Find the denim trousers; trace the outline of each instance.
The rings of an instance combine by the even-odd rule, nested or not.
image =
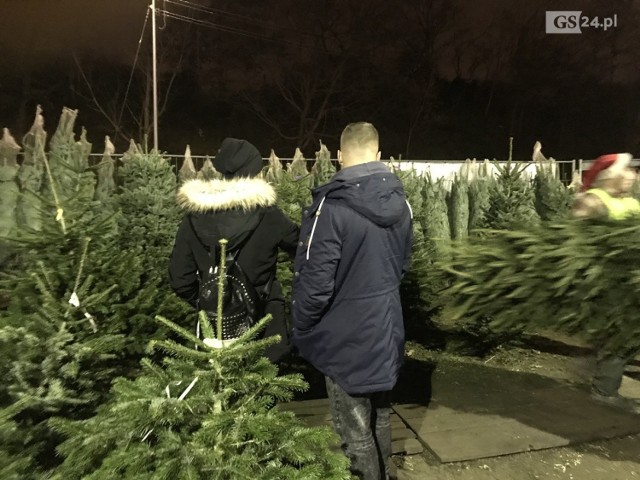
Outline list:
[[[361,395],[350,395],[329,377],[325,377],[330,406],[334,427],[341,440],[341,446],[344,452],[351,462],[351,472],[358,478],[362,480],[384,480],[389,478],[389,463],[391,455],[390,398],[390,392],[379,392]]]
[[[599,394],[607,396],[616,396],[621,385],[626,364],[633,357],[625,358],[606,352],[601,352],[598,356],[596,366],[596,370],[592,382],[592,388]]]

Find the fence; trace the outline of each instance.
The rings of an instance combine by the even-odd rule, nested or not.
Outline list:
[[[466,160],[417,159],[413,160],[404,160],[392,161],[402,168],[412,168],[419,172],[430,172],[433,178],[451,178],[453,174],[458,172]],[[583,169],[588,168],[590,162],[586,162],[581,159],[574,160],[556,160],[560,179],[564,183],[568,185],[572,181],[573,172],[577,171],[582,173]],[[174,172],[178,172],[184,161],[186,155],[163,154],[172,165]],[[200,170],[207,159],[213,159],[213,157],[204,155],[190,155],[196,170]],[[89,155],[89,165],[95,167],[101,160],[104,154],[93,153]],[[517,162],[530,164],[526,169],[531,176],[535,175],[535,164],[529,160],[513,160]],[[111,156],[115,161],[115,172],[116,176],[123,154],[112,154]],[[284,167],[291,162],[294,158],[279,158]],[[315,162],[315,158],[305,159],[309,168]],[[640,166],[640,159],[634,159],[631,165]],[[337,159],[330,159],[335,167],[339,169]],[[269,160],[266,156],[263,160],[265,167]],[[503,164],[506,162],[501,160],[497,164]]]
[[[408,168],[413,168],[419,173],[430,172],[433,178],[438,178],[443,177],[447,178],[458,172],[467,160],[416,159],[418,160],[407,160],[393,161],[394,164],[399,164],[401,169]],[[568,184],[571,182],[573,174],[576,170],[582,172],[583,160],[557,160],[558,168],[560,179],[563,183]],[[165,156],[172,165],[175,172],[177,173],[183,164],[185,157],[184,155],[165,154]],[[197,171],[200,170],[207,159],[213,159],[213,157],[201,155],[192,155],[191,158]],[[535,164],[529,160],[515,160],[513,161],[531,164],[526,169],[533,177],[535,174]],[[96,165],[101,159],[103,154],[90,154],[90,165]],[[116,176],[117,174],[117,167],[123,154],[115,154],[111,156],[116,160]],[[293,161],[293,158],[280,158],[281,163],[285,166]],[[309,158],[304,160],[306,161],[309,169],[315,161],[315,158]],[[340,168],[336,158],[330,160],[338,170]],[[264,166],[268,165],[269,158],[264,157],[263,160]],[[496,161],[500,164],[507,163],[504,161]]]

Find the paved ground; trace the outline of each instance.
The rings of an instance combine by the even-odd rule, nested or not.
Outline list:
[[[584,385],[592,366],[588,358],[548,354],[533,350],[508,350],[481,361],[440,356],[430,361],[408,357],[404,372],[395,394],[395,409],[398,414],[394,421],[395,440],[409,440],[414,434],[426,448],[419,454],[396,447],[395,451],[405,453],[394,457],[398,480],[518,480],[523,479],[626,480],[640,477],[640,416],[597,404],[591,400]],[[625,376],[622,393],[640,399],[640,382]],[[317,397],[323,397],[321,386],[310,392]],[[327,423],[330,419],[327,408],[322,421]],[[316,421],[321,418],[316,407]]]
[[[419,386],[420,375],[410,375],[415,398],[420,401],[412,404],[399,404],[394,407],[396,412],[425,445],[442,462],[469,460],[562,446],[640,433],[640,416],[593,402],[586,388],[537,374],[511,371],[482,365],[446,361],[440,361],[429,378],[422,378],[423,386]],[[423,396],[420,400],[419,388],[423,388]]]

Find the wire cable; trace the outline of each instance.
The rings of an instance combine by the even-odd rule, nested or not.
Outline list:
[[[298,42],[289,41],[282,39],[275,39],[263,34],[259,34],[256,32],[228,26],[199,19],[164,10],[157,9],[157,11],[166,14],[167,18],[171,18],[193,24],[225,32],[247,37],[295,47],[304,47],[312,50],[316,50],[318,49]]]
[[[166,17],[166,13],[163,17],[163,25],[157,29],[161,31],[166,29],[167,24]],[[163,2],[163,6],[166,11],[166,6],[167,0],[164,0]]]
[[[224,15],[241,19],[250,23],[257,24],[264,27],[265,25],[263,21],[255,17],[252,17],[224,10],[218,8],[208,7],[191,2],[187,0],[166,0],[167,2],[187,8],[190,8],[197,11],[212,14]],[[277,25],[271,24],[267,24],[272,28],[284,31],[288,31],[296,34],[313,35],[306,32],[302,32],[286,28]]]
[[[132,82],[140,51],[146,28],[148,22],[149,14],[151,8],[150,6],[147,10],[136,52],[125,94],[123,101],[121,110],[118,119],[116,126],[118,128],[120,127],[128,96]]]
[[[244,21],[260,28],[283,32],[293,34],[297,36],[305,36],[311,39],[322,40],[319,35],[307,32],[279,26],[272,23],[266,23],[262,20],[255,17],[247,17],[247,16],[219,9],[210,8],[199,5],[183,0],[165,0],[166,3],[172,4],[180,8],[187,8],[199,12],[211,15],[215,15],[233,17]],[[194,20],[207,21],[200,19],[196,19]],[[238,28],[236,27],[228,27],[231,28]]]

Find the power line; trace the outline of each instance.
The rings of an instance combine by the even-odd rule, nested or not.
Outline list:
[[[118,128],[119,128],[127,101],[128,95],[139,56],[140,50],[149,16],[150,9],[148,7],[146,14],[138,44],[134,60],[125,94],[123,101],[122,107],[120,112],[117,124]]]
[[[251,23],[256,23],[256,18],[243,15],[236,13],[223,10],[211,7],[207,7],[185,0],[165,0],[171,3],[181,6],[185,8],[190,8],[197,11],[204,12],[212,14],[218,14],[225,15],[238,18],[247,21]]]
[[[211,15],[224,15],[237,18],[245,21],[251,24],[255,24],[263,28],[267,27],[273,30],[280,30],[280,31],[293,33],[297,35],[305,35],[309,37],[321,38],[315,34],[283,27],[279,25],[270,22],[265,24],[264,20],[220,9],[219,8],[207,7],[185,0],[164,0],[167,2],[185,8],[189,8],[196,11],[210,14]]]
[[[165,10],[157,9],[157,11],[166,15],[167,17],[205,27],[225,32],[247,37],[295,47],[303,47],[313,50],[317,50],[316,48],[306,45],[282,39],[275,39],[265,35],[252,31],[211,22],[208,21],[187,16]]]

